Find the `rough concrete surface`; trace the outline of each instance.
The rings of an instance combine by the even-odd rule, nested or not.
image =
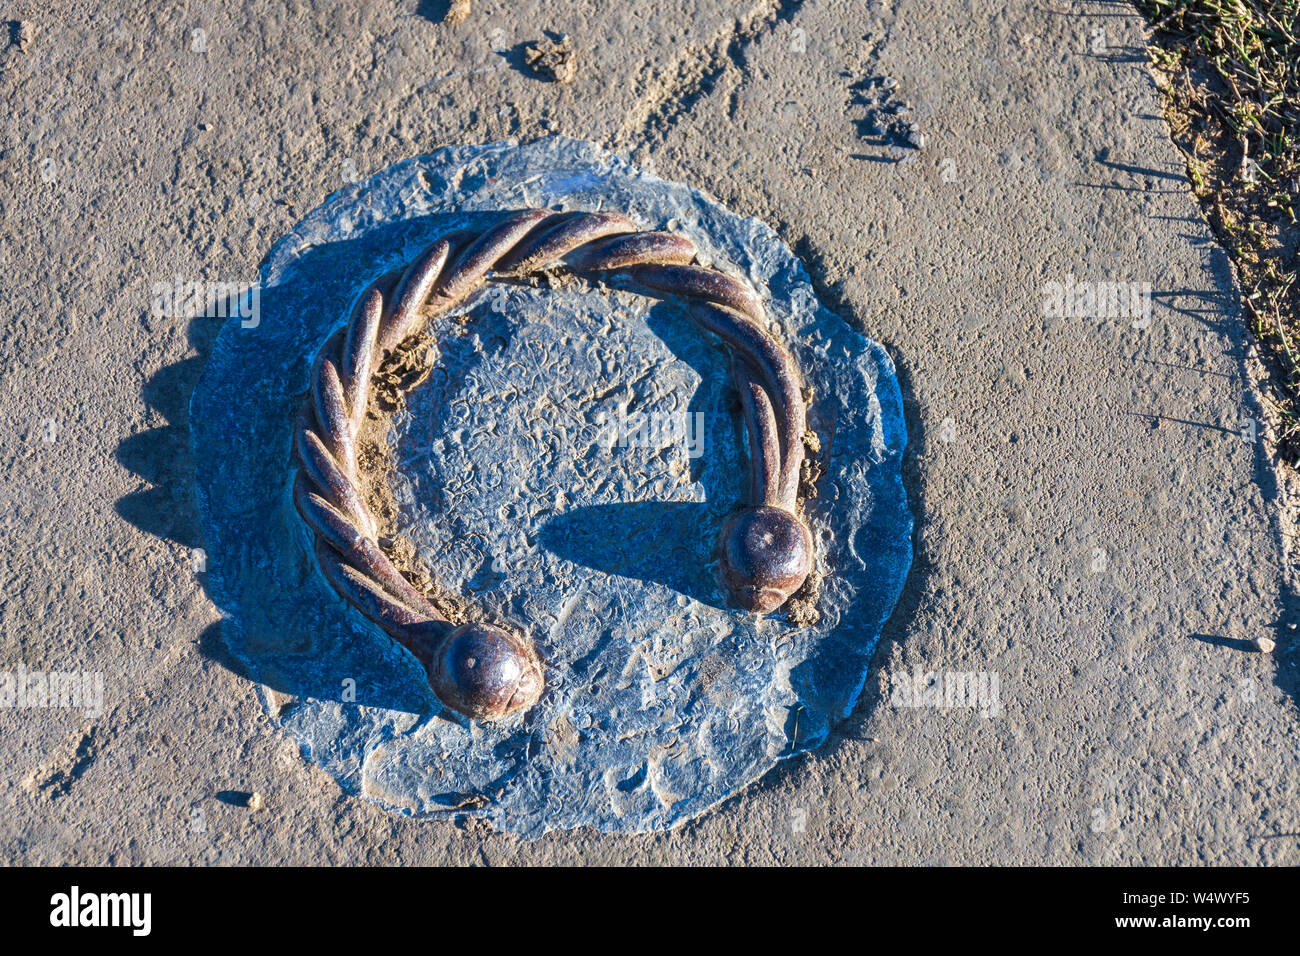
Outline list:
[[[1241,326],[1231,270],[1196,211],[1147,73],[1137,17],[1115,4],[762,2],[633,4],[476,2],[464,22],[445,24],[446,3],[144,6],[121,12],[92,5],[13,3],[7,17],[34,24],[26,47],[0,51],[4,136],[0,148],[0,271],[6,282],[0,391],[7,427],[0,467],[5,543],[0,559],[0,667],[104,673],[104,713],[24,708],[0,712],[0,860],[36,863],[538,863],[1297,863],[1297,689],[1284,488],[1268,469],[1248,381],[1257,371]],[[252,281],[272,243],[344,182],[444,144],[533,138],[553,131],[602,143],[767,223],[804,259],[824,301],[886,347],[900,370],[910,441],[905,473],[916,521],[917,558],[860,707],[818,751],[785,764],[717,809],[671,833],[616,838],[581,829],[526,841],[476,825],[406,820],[344,793],[277,731],[226,650],[204,585],[186,407],[220,321],[154,315],[150,289],[173,280]],[[966,707],[903,706],[901,676],[931,672],[998,674],[1001,706],[994,717]],[[1103,316],[1073,297],[1065,315],[1044,314],[1055,282],[1150,283],[1150,311]],[[571,83],[548,82],[524,61],[524,46],[549,32],[567,34],[578,58]],[[1271,656],[1250,649],[1258,636],[1278,641]]]

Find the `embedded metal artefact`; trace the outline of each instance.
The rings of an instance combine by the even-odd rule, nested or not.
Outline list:
[[[404,271],[385,274],[362,292],[346,326],[327,340],[316,357],[311,378],[311,399],[295,431],[295,449],[300,467],[293,491],[297,510],[315,533],[315,552],[324,576],[341,596],[415,654],[426,669],[433,690],[444,704],[474,719],[494,720],[529,708],[544,690],[543,666],[530,641],[484,622],[455,627],[407,580],[379,546],[376,522],[358,489],[357,437],[366,414],[372,379],[379,366],[431,316],[454,308],[493,274],[521,276],[560,265],[581,274],[622,272],[647,289],[685,299],[696,322],[732,348],[734,380],[740,392],[751,453],[750,504],[727,521],[718,547],[723,578],[734,601],[750,612],[773,612],[802,586],[815,556],[811,534],[797,512],[806,418],[800,373],[789,354],[768,331],[766,313],[756,293],[738,279],[695,263],[696,247],[685,237],[662,231],[642,231],[623,214],[526,210],[513,212],[480,234],[452,233],[433,242]]]

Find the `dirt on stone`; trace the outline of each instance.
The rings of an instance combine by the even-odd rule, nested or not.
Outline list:
[[[432,334],[426,330],[413,335],[386,358],[374,375],[367,414],[358,436],[357,449],[359,491],[376,521],[381,549],[398,570],[450,621],[461,625],[472,619],[472,608],[468,601],[440,588],[411,541],[397,532],[395,526],[400,513],[392,489],[396,470],[393,452],[388,440],[394,415],[404,409],[407,395],[430,376],[438,349]]]
[[[553,39],[549,37],[530,43],[524,49],[524,60],[539,74],[558,83],[568,83],[573,81],[577,74],[577,57],[570,38],[566,35],[561,34]]]

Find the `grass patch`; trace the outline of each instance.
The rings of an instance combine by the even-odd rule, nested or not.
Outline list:
[[[1300,199],[1300,0],[1133,0],[1153,28],[1152,44],[1148,49],[1158,84],[1164,96],[1173,139],[1186,158],[1189,179],[1210,225],[1235,264],[1249,320],[1272,375],[1263,398],[1277,413],[1274,436],[1278,455],[1292,467],[1300,466],[1300,226],[1296,221]]]

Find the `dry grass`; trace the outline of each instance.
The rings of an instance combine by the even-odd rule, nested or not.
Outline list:
[[[1277,412],[1276,450],[1292,468],[1300,464],[1300,230],[1295,210],[1300,203],[1300,0],[1133,0],[1154,30],[1149,51],[1166,104],[1174,140],[1185,155],[1190,180],[1211,226],[1236,266],[1250,323],[1273,374],[1265,398]]]

